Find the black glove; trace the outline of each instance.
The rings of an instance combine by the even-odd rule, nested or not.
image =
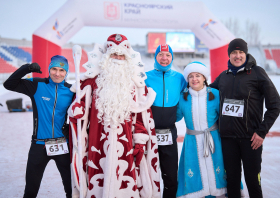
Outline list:
[[[69,124],[64,123],[63,127],[62,128],[62,132],[65,137],[69,140]]]
[[[34,72],[42,74],[40,66],[36,63],[33,63],[28,66],[30,67],[28,67],[31,72]]]

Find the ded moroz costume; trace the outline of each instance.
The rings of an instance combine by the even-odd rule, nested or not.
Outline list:
[[[78,197],[79,183],[78,162],[76,122],[75,118],[81,118],[82,122],[83,158],[83,172],[85,187],[86,197],[107,198],[115,197],[118,198],[135,198],[139,197],[152,198],[160,198],[160,177],[158,169],[159,163],[157,149],[157,142],[153,119],[150,108],[153,103],[156,94],[151,88],[147,88],[144,81],[146,77],[144,70],[144,65],[141,61],[140,54],[132,49],[126,37],[119,34],[114,34],[109,37],[107,41],[103,46],[96,44],[93,51],[88,53],[88,57],[89,61],[83,66],[88,70],[81,78],[81,105],[73,102],[69,109],[72,141],[73,148],[71,152],[72,158],[71,167],[72,175],[73,197]],[[110,58],[112,54],[125,55],[125,60],[118,60]],[[75,91],[74,84],[71,89]]]

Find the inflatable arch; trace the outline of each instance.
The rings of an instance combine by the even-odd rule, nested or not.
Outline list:
[[[191,29],[195,34],[210,50],[211,77],[212,81],[227,67],[228,56],[227,51],[228,43],[235,38],[233,34],[211,13],[203,3],[199,2],[186,2],[160,1],[156,2],[135,0],[131,1],[117,0],[113,1],[109,0],[69,0],[57,11],[40,27],[33,33],[33,62],[37,62],[41,66],[44,77],[48,76],[48,66],[50,59],[53,55],[61,54],[61,47],[75,34],[82,28],[86,26],[126,27],[133,28],[151,28],[174,29]],[[43,75],[34,73],[35,78]],[[108,32],[108,36],[112,33]]]

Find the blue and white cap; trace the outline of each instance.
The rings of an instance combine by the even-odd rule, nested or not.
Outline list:
[[[161,44],[163,45],[159,45],[156,50],[154,60],[155,58],[155,61],[154,68],[158,70],[166,72],[166,71],[170,70],[172,65],[174,56],[173,57],[173,52],[171,48],[168,44]],[[156,58],[159,52],[160,52],[163,51],[170,52],[172,56],[172,60],[170,64],[166,66],[165,67],[160,65],[157,61]]]
[[[53,67],[59,67],[63,69],[67,72],[66,76],[67,76],[69,69],[69,65],[67,60],[64,56],[58,55],[56,55],[51,58],[51,62],[50,62],[48,70],[51,71],[49,70]]]
[[[208,68],[202,63],[197,61],[193,61],[195,62],[192,62],[185,67],[184,72],[184,77],[187,82],[188,82],[188,77],[190,73],[195,72],[202,74],[206,79],[207,81],[210,75],[210,72]]]
[[[155,54],[155,58],[159,52],[164,51],[170,52],[172,56],[172,61],[173,59],[173,52],[171,48],[168,44],[161,44],[163,45],[159,45],[156,50]]]

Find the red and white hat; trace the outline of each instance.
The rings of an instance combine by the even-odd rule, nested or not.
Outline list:
[[[105,53],[108,53],[113,54],[111,53],[123,54],[130,57],[131,53],[131,46],[129,42],[125,36],[120,34],[114,34],[110,36],[109,36],[107,40],[104,45],[105,49]]]

